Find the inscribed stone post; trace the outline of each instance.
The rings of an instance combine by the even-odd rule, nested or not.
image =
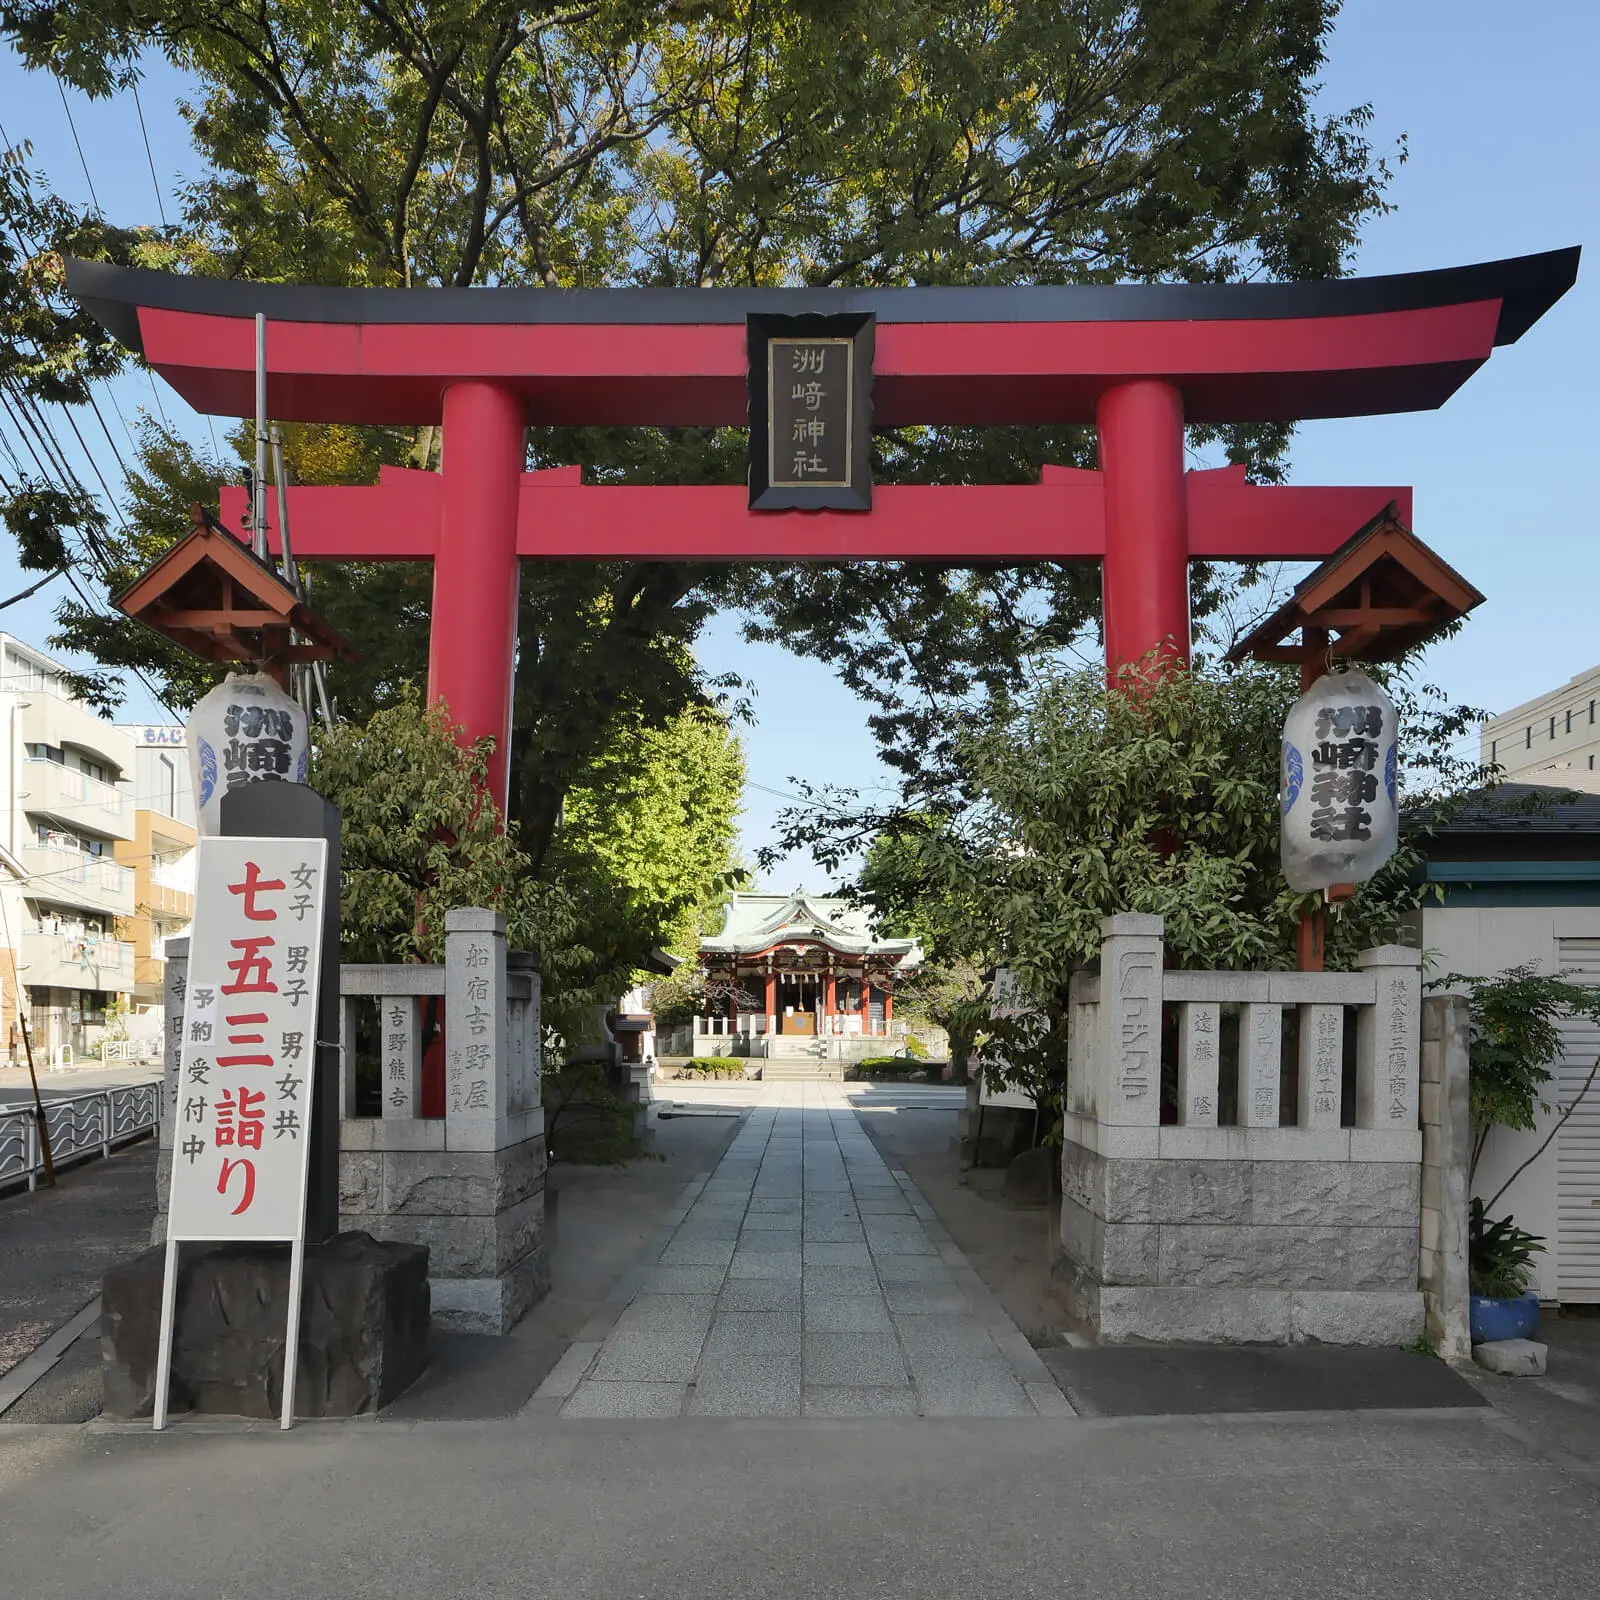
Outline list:
[[[1180,1125],[1215,1128],[1218,1124],[1218,1107],[1220,1008],[1216,1003],[1188,1003],[1180,1010],[1178,1073],[1178,1121]]]
[[[416,1118],[421,1116],[421,1066],[422,1046],[418,998],[413,996],[392,995],[376,997],[381,1045],[382,1079],[382,1113],[385,1119]]]
[[[1279,1005],[1262,1002],[1250,1002],[1240,1006],[1239,1039],[1238,1100],[1240,1125],[1247,1127],[1278,1127],[1280,1122],[1280,1092],[1282,1009]]]
[[[164,996],[164,1066],[159,1139],[161,1149],[171,1149],[180,1068],[183,1022],[187,989],[189,940],[186,936],[167,939],[165,945]]]
[[[458,908],[446,912],[446,1147],[465,1150],[496,1150],[499,1146],[507,1117],[508,1003],[505,920],[501,913],[479,908]]]
[[[1098,1042],[1100,1068],[1097,1074],[1095,1116],[1102,1126],[1158,1127],[1160,1104],[1161,987],[1163,963],[1163,920],[1157,916],[1129,913],[1103,918]]]
[[[1311,1004],[1300,1007],[1299,1053],[1297,1124],[1302,1128],[1337,1129],[1340,1125],[1340,1101],[1342,1084],[1344,1011],[1341,1005]]]
[[[1421,982],[1419,950],[1390,945],[1364,951],[1357,961],[1358,969],[1371,973],[1375,980],[1376,1002],[1359,1013],[1357,1031],[1356,1122],[1357,1128],[1415,1132],[1418,1124]]]

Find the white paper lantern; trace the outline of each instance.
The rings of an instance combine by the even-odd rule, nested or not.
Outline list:
[[[193,708],[188,723],[188,748],[200,835],[217,837],[221,832],[220,806],[224,794],[245,784],[266,781],[307,782],[309,762],[309,724],[305,713],[267,674],[229,674],[224,683],[206,694]]]
[[[1372,877],[1393,854],[1398,844],[1398,713],[1388,695],[1362,671],[1347,671],[1324,675],[1291,709],[1283,733],[1281,780],[1281,850],[1283,870],[1290,888],[1309,893],[1343,883],[1360,883]]]

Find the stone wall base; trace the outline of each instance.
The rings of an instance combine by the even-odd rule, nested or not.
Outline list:
[[[1425,1304],[1418,1285],[1420,1166],[1414,1162],[1158,1159],[1111,1157],[1069,1141],[1062,1150],[1063,1197],[1052,1266],[1054,1288],[1067,1314],[1104,1342],[1284,1343],[1309,1341],[1362,1345],[1404,1345],[1422,1336]]]
[[[341,1227],[362,1229],[387,1239],[428,1247],[434,1318],[441,1328],[502,1335],[548,1292],[550,1280],[544,1237],[546,1153],[543,1135],[491,1151],[418,1151],[389,1149],[341,1150]]]
[[[1346,1345],[1402,1346],[1422,1336],[1424,1322],[1423,1296],[1417,1291],[1333,1291],[1096,1285],[1086,1279],[1070,1259],[1057,1252],[1055,1284],[1066,1309],[1102,1343],[1281,1344],[1315,1342]]]

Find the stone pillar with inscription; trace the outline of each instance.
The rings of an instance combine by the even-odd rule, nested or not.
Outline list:
[[[163,1077],[156,1171],[156,1214],[152,1228],[152,1244],[164,1244],[166,1237],[166,1222],[176,1119],[182,1035],[187,984],[189,939],[185,936],[166,939],[164,977]]]
[[[1162,918],[1128,912],[1103,919],[1102,932],[1098,1044],[1092,1115],[1106,1137],[1103,1154],[1154,1156],[1160,1110],[1161,975],[1163,964]]]
[[[1421,1013],[1421,951],[1389,944],[1363,952],[1356,962],[1359,970],[1374,977],[1377,1003],[1360,1011],[1357,1028],[1355,1127],[1396,1136],[1420,1148],[1419,1107],[1419,1064]]]
[[[504,917],[491,909],[463,908],[447,911],[444,967],[346,968],[346,987],[376,997],[383,1097],[380,1117],[356,1117],[348,1100],[343,1128],[342,1225],[387,1239],[428,1245],[433,1319],[454,1330],[503,1334],[549,1289],[544,1235],[545,1135],[540,1091],[539,974],[533,956],[507,950]],[[426,996],[444,993],[445,1101],[443,1118],[421,1116],[421,1062],[429,1042],[420,1035]]]

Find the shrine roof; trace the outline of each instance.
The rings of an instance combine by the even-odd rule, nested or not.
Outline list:
[[[702,937],[700,947],[703,954],[757,954],[785,942],[821,943],[842,954],[893,956],[904,969],[921,963],[922,951],[915,939],[887,939],[877,936],[869,910],[842,898],[814,896],[799,888],[791,894],[734,894],[726,911],[724,924],[717,934]]]
[[[199,410],[234,416],[253,412],[254,315],[268,318],[268,411],[279,419],[415,424],[438,421],[443,389],[454,381],[501,381],[525,396],[530,421],[606,425],[745,425],[748,315],[876,315],[874,423],[1088,422],[1105,387],[1132,376],[1157,376],[1181,385],[1191,422],[1278,420],[1405,411],[1439,406],[1499,345],[1516,341],[1575,281],[1579,251],[1573,248],[1487,263],[1399,275],[1269,283],[940,286],[901,288],[365,288],[263,283],[160,273],[69,259],[67,289],[124,344],[141,354]]]

